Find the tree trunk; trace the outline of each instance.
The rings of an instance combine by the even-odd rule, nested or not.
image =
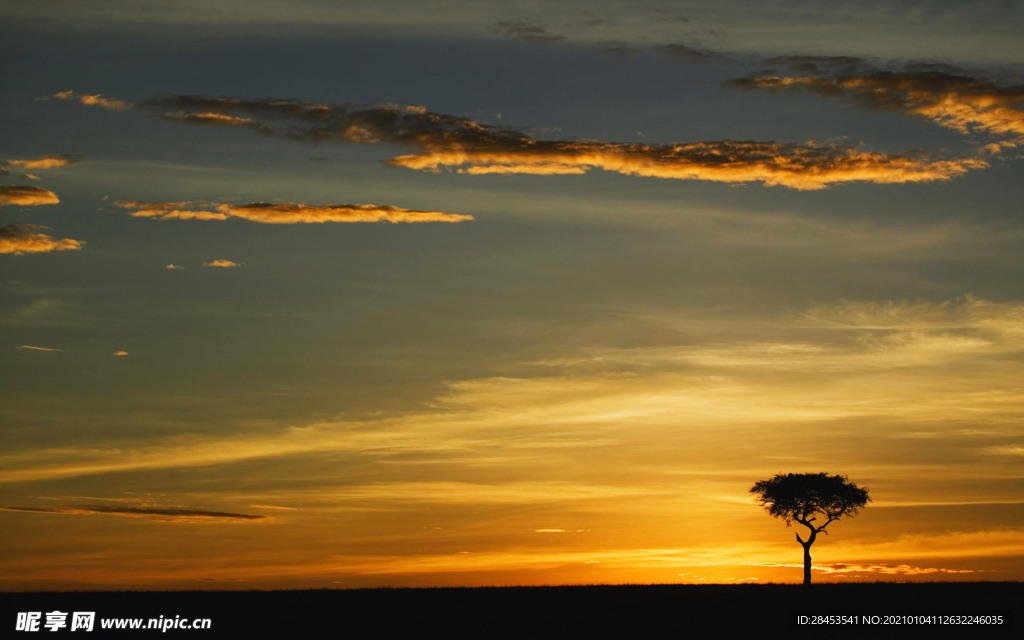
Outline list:
[[[819,531],[808,520],[802,519],[796,519],[799,523],[805,526],[809,529],[809,535],[806,541],[802,539],[797,532],[796,538],[803,548],[804,554],[804,574],[803,585],[811,585],[811,569],[812,565],[810,549],[816,538]]]
[[[812,561],[810,553],[811,542],[802,543],[804,554],[803,553],[804,562],[803,585],[811,585],[811,571]]]

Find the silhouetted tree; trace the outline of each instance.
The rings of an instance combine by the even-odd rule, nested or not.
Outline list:
[[[806,541],[797,533],[796,538],[804,550],[804,585],[811,584],[811,561],[810,548],[819,533],[827,534],[826,527],[831,523],[843,517],[854,515],[870,501],[868,490],[849,482],[845,476],[822,474],[792,474],[777,474],[773,478],[756,482],[750,491],[771,516],[783,518],[788,526],[794,521],[808,528],[809,535]],[[824,519],[824,523],[816,524],[820,518]]]

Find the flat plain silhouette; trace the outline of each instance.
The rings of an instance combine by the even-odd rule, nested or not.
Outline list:
[[[827,535],[826,526],[841,518],[854,515],[870,501],[868,490],[849,482],[845,476],[822,474],[791,474],[776,474],[773,478],[756,482],[750,491],[771,516],[783,518],[788,526],[794,521],[806,527],[810,531],[806,541],[796,533],[796,538],[803,548],[804,566],[803,584],[811,585],[811,561],[810,549],[820,532]]]

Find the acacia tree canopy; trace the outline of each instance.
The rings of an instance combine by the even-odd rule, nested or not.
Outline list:
[[[818,514],[826,517],[829,522],[855,514],[871,500],[867,490],[849,482],[845,476],[822,474],[793,474],[776,474],[772,479],[757,482],[750,490],[756,497],[757,502],[762,505],[771,516],[783,518],[788,525],[794,521],[802,523],[810,522]],[[821,531],[825,525],[818,525],[817,529]]]

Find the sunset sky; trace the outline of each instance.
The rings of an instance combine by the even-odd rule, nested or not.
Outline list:
[[[801,548],[783,522],[768,517],[747,490],[781,471],[841,474],[869,490],[873,501],[857,518],[833,523],[814,546],[815,581],[1024,580],[1024,3],[849,1],[833,8],[806,2],[552,2],[244,0],[0,0],[0,323],[0,407],[0,590],[257,588],[801,581]]]

